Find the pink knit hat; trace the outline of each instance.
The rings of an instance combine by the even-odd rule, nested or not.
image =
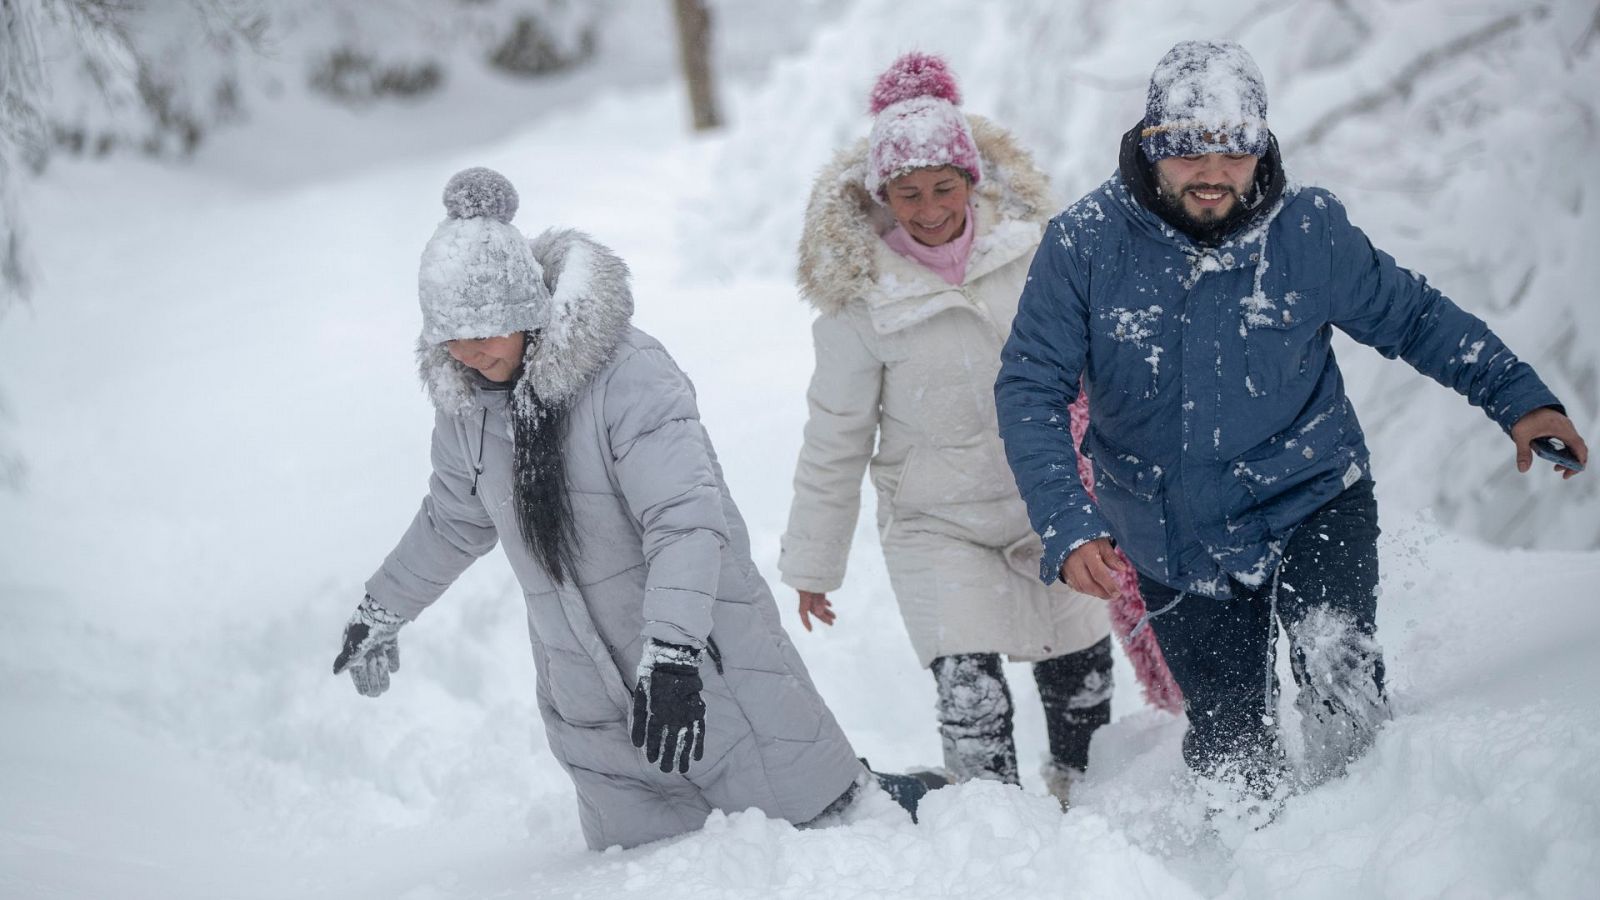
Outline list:
[[[878,79],[871,94],[870,109],[875,118],[869,141],[866,187],[871,195],[881,200],[886,183],[905,173],[918,168],[953,166],[966,172],[974,185],[982,179],[979,155],[965,116],[959,109],[960,94],[954,78],[942,57],[912,51],[897,59]]]

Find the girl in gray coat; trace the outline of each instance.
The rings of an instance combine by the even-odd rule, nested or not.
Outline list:
[[[452,178],[443,194],[448,215],[424,250],[419,281],[423,326],[418,351],[422,379],[436,410],[429,489],[410,528],[366,586],[366,596],[349,622],[333,672],[349,671],[357,689],[369,697],[383,693],[399,663],[396,634],[500,539],[523,591],[537,676],[537,698],[551,750],[575,783],[584,835],[590,848],[637,845],[699,828],[711,810],[758,809],[803,824],[843,809],[869,780],[781,626],[772,596],[751,562],[747,533],[698,416],[693,386],[660,344],[631,325],[632,302],[624,262],[582,233],[553,229],[528,242],[510,223],[518,198],[509,181],[488,169],[469,169]]]

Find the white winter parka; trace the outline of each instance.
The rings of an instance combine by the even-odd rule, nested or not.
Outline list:
[[[859,510],[861,477],[868,466],[878,495],[878,525],[890,578],[913,645],[923,667],[942,655],[999,651],[1018,661],[1044,659],[1083,649],[1110,632],[1103,602],[1059,585],[1047,588],[1037,577],[1041,551],[999,443],[993,386],[1026,273],[1051,208],[1046,179],[1006,131],[977,116],[968,117],[985,173],[973,192],[975,234],[964,283],[955,287],[924,266],[897,253],[881,239],[896,223],[865,189],[866,140],[842,151],[814,182],[800,247],[799,280],[802,296],[821,313],[813,325],[816,366],[808,393],[809,417],[794,481],[795,496],[778,564],[783,581],[795,589],[825,593],[840,587]]]

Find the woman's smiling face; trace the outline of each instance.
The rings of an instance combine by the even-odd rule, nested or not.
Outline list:
[[[886,204],[897,222],[919,243],[929,246],[940,246],[953,240],[965,230],[970,187],[965,173],[951,165],[937,168],[917,169],[891,180],[885,190]]]

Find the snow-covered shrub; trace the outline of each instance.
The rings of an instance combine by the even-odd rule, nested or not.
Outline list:
[[[272,29],[286,57],[298,57],[308,73],[309,86],[339,102],[358,105],[386,98],[412,98],[438,89],[456,66],[484,66],[520,76],[540,76],[562,71],[586,62],[596,50],[598,28],[608,10],[608,3],[576,3],[565,0],[305,0],[278,9]]]
[[[165,157],[190,154],[214,128],[246,117],[253,106],[279,94],[307,87],[341,104],[360,105],[391,98],[414,98],[438,89],[456,66],[488,67],[520,75],[541,75],[572,68],[594,56],[599,26],[611,8],[608,2],[578,3],[567,0],[284,0],[273,4],[241,0],[15,0],[38,9],[41,73],[46,89],[42,108],[54,150],[96,156],[131,149]]]
[[[40,23],[42,76],[45,82],[43,110],[54,150],[99,156],[129,148],[155,155],[180,155],[192,152],[211,128],[241,116],[244,87],[265,34],[266,18],[245,0],[183,0],[177,3],[154,0],[58,0],[45,4]]]

